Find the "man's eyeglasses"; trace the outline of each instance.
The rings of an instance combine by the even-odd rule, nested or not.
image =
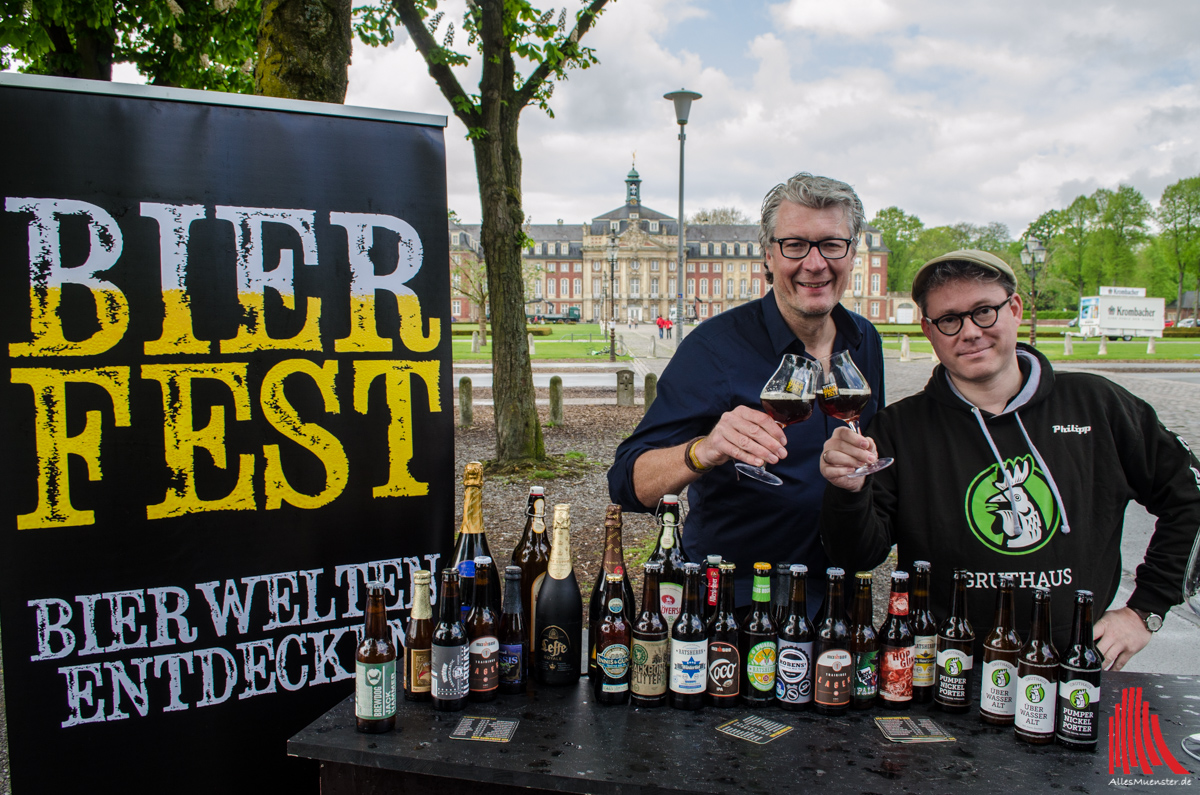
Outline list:
[[[926,317],[925,320],[933,324],[943,335],[954,336],[962,329],[965,318],[970,317],[972,321],[978,328],[983,329],[989,328],[995,325],[999,317],[999,310],[1010,304],[1015,294],[1010,296],[1000,304],[992,306],[981,306],[966,312],[946,314],[936,319]]]
[[[818,241],[811,241],[800,238],[772,238],[772,242],[778,244],[783,257],[794,260],[804,259],[814,246],[826,260],[837,260],[845,257],[849,251],[852,241],[849,239],[829,238]]]

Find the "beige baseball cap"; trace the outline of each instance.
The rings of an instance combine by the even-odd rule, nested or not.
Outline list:
[[[911,292],[913,299],[919,301],[925,292],[925,284],[932,267],[937,264],[948,261],[966,261],[1005,276],[1016,284],[1016,276],[1011,266],[998,256],[986,251],[969,249],[963,249],[950,252],[931,259],[919,268],[913,280]]]

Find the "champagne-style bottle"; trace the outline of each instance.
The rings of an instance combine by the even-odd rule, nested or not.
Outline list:
[[[632,634],[632,659],[631,700],[636,707],[661,707],[667,703],[669,652],[669,630],[661,612],[659,597],[659,579],[662,569],[662,563],[647,562],[644,569],[642,609],[633,627]]]
[[[936,651],[937,623],[930,606],[930,588],[931,564],[926,561],[914,561],[913,568],[914,574],[909,624],[913,634],[913,702],[918,703],[927,703],[933,700],[936,680]]]
[[[937,679],[935,702],[943,711],[954,713],[967,712],[970,708],[971,679],[974,667],[973,647],[975,636],[968,617],[966,591],[967,572],[956,569],[953,574],[954,584],[950,613],[939,627],[936,651]]]
[[[849,624],[846,618],[843,585],[845,573],[841,568],[831,567],[826,570],[826,593],[817,624],[813,651],[815,660],[814,707],[819,714],[833,716],[844,715],[849,707],[853,687],[852,678],[852,657],[849,650],[850,637]]]
[[[431,676],[431,648],[433,628],[431,601],[431,572],[423,570],[415,571],[412,578],[413,600],[406,631],[404,693],[405,699],[411,701],[426,701],[430,700]]]
[[[868,572],[856,572],[856,587],[850,634],[850,647],[854,668],[851,707],[855,709],[867,709],[874,706],[878,693],[878,663],[879,641],[873,622],[872,574]]]
[[[531,666],[535,655],[534,644],[534,615],[537,595],[545,576],[550,556],[551,540],[546,530],[546,504],[543,486],[532,486],[527,500],[525,527],[521,538],[513,551],[511,564],[520,567],[521,575],[523,622],[527,635],[526,650],[527,658]]]
[[[538,683],[549,685],[564,685],[577,683],[580,673],[582,649],[583,608],[581,594],[573,567],[570,542],[570,504],[557,504],[554,510],[552,550],[546,577],[540,590],[535,614],[537,643],[536,674]]]
[[[455,569],[446,569],[441,572],[441,590],[439,602],[439,621],[434,630],[431,646],[431,693],[433,709],[440,711],[457,711],[465,708],[469,690],[469,642],[462,621],[459,593],[459,572]]]
[[[888,615],[878,633],[881,650],[879,668],[879,702],[881,706],[894,710],[907,709],[912,701],[913,659],[913,637],[908,619],[909,609],[908,572],[896,571],[892,573]]]
[[[802,564],[792,564],[789,568],[790,584],[789,609],[778,631],[778,649],[776,699],[781,709],[793,711],[808,709],[812,701],[813,657],[813,645],[814,629],[807,616],[806,596],[807,580],[807,567]]]
[[[605,528],[605,544],[603,556],[597,577],[594,583],[589,604],[589,675],[595,677],[598,673],[596,659],[596,636],[597,622],[604,618],[603,607],[603,591],[605,579],[608,574],[618,574],[622,579],[623,585],[622,604],[625,611],[626,625],[632,626],[636,619],[636,605],[632,588],[624,562],[622,539],[622,514],[620,505],[612,504],[606,509]]]
[[[1014,721],[1016,702],[1017,659],[1022,645],[1021,639],[1015,628],[1014,584],[1011,575],[1000,575],[993,625],[983,644],[982,671],[980,693],[980,717],[983,722],[995,725],[1012,725]]]
[[[356,727],[359,732],[382,733],[394,730],[397,706],[396,650],[387,621],[383,582],[373,581],[367,583],[367,599],[364,635],[356,651],[355,690]]]
[[[661,526],[657,543],[648,560],[662,564],[663,568],[659,583],[660,597],[660,609],[669,627],[673,624],[682,607],[683,566],[687,561],[682,549],[682,531],[680,506],[677,495],[668,494],[663,497],[659,519]]]
[[[717,608],[712,621],[707,627],[708,643],[707,662],[708,668],[706,700],[709,705],[722,708],[736,706],[741,684],[741,656],[739,648],[739,624],[734,613],[734,577],[735,567],[733,563],[720,563],[718,581],[719,596]]]
[[[1016,739],[1033,744],[1046,744],[1054,741],[1059,665],[1059,656],[1051,640],[1052,636],[1050,602],[1050,590],[1046,588],[1034,588],[1030,636],[1018,655],[1017,672],[1017,696],[1014,726]]]
[[[602,603],[601,617],[595,622],[597,673],[593,681],[595,701],[600,704],[619,705],[629,703],[631,671],[630,667],[631,625],[626,616],[626,602],[623,582],[628,582],[623,574],[610,573],[605,575],[605,584],[599,597]]]
[[[706,689],[707,667],[707,643],[703,621],[701,572],[699,564],[687,563],[683,565],[684,577],[683,606],[671,629],[670,638],[670,684],[669,699],[672,707],[679,709],[696,710],[702,707]]]
[[[499,681],[499,616],[491,607],[487,595],[490,582],[490,572],[494,567],[491,559],[485,556],[475,557],[475,597],[466,621],[466,627],[469,644],[469,700],[476,702],[494,701],[498,693]]]
[[[499,672],[499,690],[501,694],[517,694],[526,692],[528,671],[528,633],[525,627],[522,600],[522,573],[518,566],[510,565],[505,568],[505,582],[498,640],[500,645]]]
[[[464,469],[463,480],[463,519],[453,555],[453,564],[460,574],[461,606],[462,617],[464,621],[472,605],[474,590],[474,561],[476,557],[485,556],[492,560],[484,530],[482,512],[482,487],[483,481],[482,464],[478,462],[469,462]],[[498,572],[493,562],[490,566],[489,587],[486,592],[491,609],[498,610],[500,603],[500,590]]]
[[[1075,609],[1070,644],[1060,662],[1056,739],[1060,744],[1074,749],[1094,751],[1097,747],[1100,721],[1099,706],[1103,658],[1094,644],[1092,619],[1094,596],[1091,591],[1078,590],[1075,597]]]
[[[775,699],[777,656],[777,634],[771,607],[771,564],[764,562],[754,563],[751,611],[740,626],[739,643],[742,659],[742,675],[741,700],[744,705],[754,707],[770,705]]]

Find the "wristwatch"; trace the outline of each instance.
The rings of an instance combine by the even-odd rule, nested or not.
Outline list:
[[[1135,608],[1131,608],[1143,621],[1148,631],[1155,633],[1159,631],[1163,624],[1163,617],[1156,613]]]

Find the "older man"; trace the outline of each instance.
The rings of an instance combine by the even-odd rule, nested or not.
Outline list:
[[[737,602],[749,604],[752,567],[756,561],[806,563],[816,576],[809,580],[819,587],[827,561],[817,537],[817,519],[824,488],[817,462],[823,443],[837,423],[821,414],[783,429],[761,410],[759,394],[785,354],[817,358],[848,349],[871,385],[873,396],[863,415],[864,423],[884,401],[881,340],[870,323],[839,305],[854,264],[856,242],[864,222],[862,203],[847,183],[800,173],[772,189],[763,203],[759,236],[772,289],[765,297],[724,312],[701,324],[684,339],[659,383],[657,399],[633,435],[620,445],[609,473],[610,498],[632,512],[653,509],[662,495],[688,489],[689,510],[682,538],[687,558],[701,562],[707,554],[719,554],[738,565]],[[784,481],[778,488],[738,475],[733,466],[736,461],[765,466]],[[820,601],[819,593],[809,604],[814,612]]]
[[[970,612],[979,639],[987,632],[1000,575],[1011,574],[1018,589],[1018,624],[1026,635],[1031,587],[1051,588],[1055,645],[1065,651],[1075,589],[1091,590],[1101,611],[1112,603],[1121,578],[1120,544],[1126,505],[1134,498],[1159,518],[1127,605],[1106,611],[1095,625],[1097,644],[1112,669],[1119,669],[1150,640],[1168,610],[1181,601],[1184,568],[1200,523],[1200,466],[1183,440],[1162,425],[1152,407],[1101,376],[1056,372],[1040,351],[1016,342],[1023,308],[1011,267],[991,253],[965,250],[934,258],[917,272],[911,293],[923,313],[922,328],[941,362],[923,392],[887,407],[876,416],[865,438],[839,428],[824,447],[821,470],[829,481],[821,522],[822,538],[832,560],[854,568],[868,568],[881,562],[896,542],[902,569],[918,558],[932,561],[934,605],[946,609],[954,568],[967,570]],[[845,475],[879,455],[896,457],[895,465],[863,481]]]

